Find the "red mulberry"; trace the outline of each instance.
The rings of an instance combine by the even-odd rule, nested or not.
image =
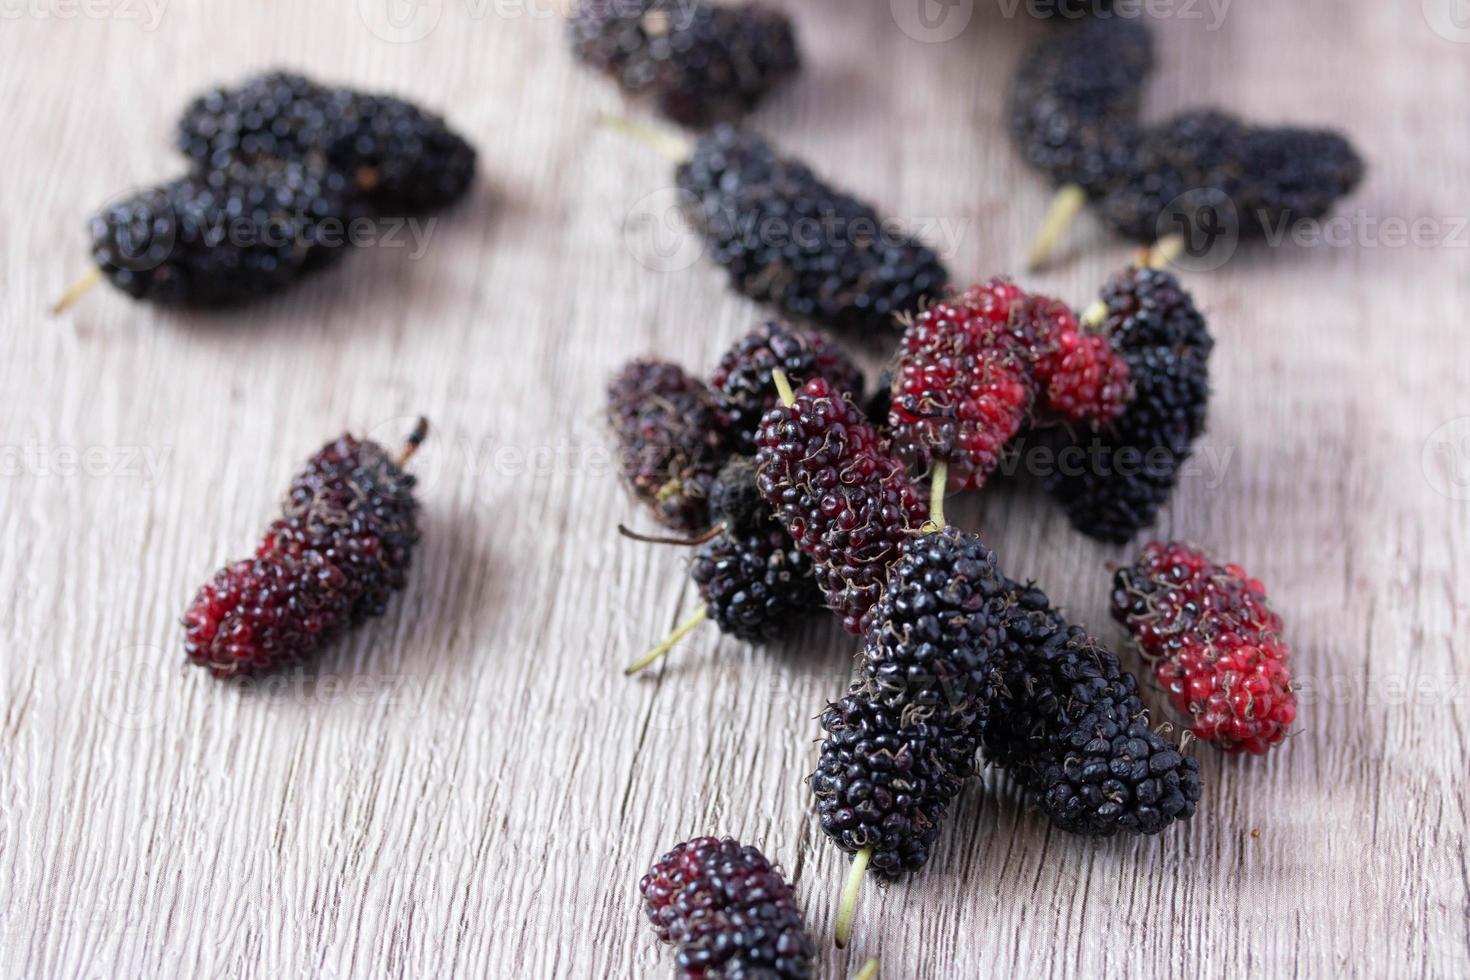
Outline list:
[[[638,883],[647,915],[661,941],[674,945],[679,975],[687,980],[733,980],[758,977],[767,980],[805,980],[811,976],[816,949],[804,927],[793,889],[778,870],[757,848],[726,838],[701,837],[682,843],[663,856]]]
[[[799,386],[814,377],[825,377],[837,392],[861,403],[864,383],[861,372],[832,340],[820,331],[789,326],[779,322],[770,322],[751,331],[724,354],[711,379],[711,385],[741,453],[749,455],[755,452],[755,441],[762,418],[779,400],[771,372],[776,368],[782,369],[792,384]]]
[[[422,422],[396,462],[377,444],[346,435],[326,445],[294,480],[283,505],[283,516],[268,529],[255,558],[228,565],[201,589],[183,616],[187,657],[219,677],[273,669],[301,661],[348,628],[383,612],[391,592],[402,588],[418,535],[414,480],[400,465],[424,437],[426,425]]]
[[[889,567],[898,557],[905,539],[920,529],[928,517],[928,504],[899,461],[882,452],[878,435],[852,401],[835,392],[826,378],[808,380],[791,406],[779,405],[767,414],[759,431],[759,488],[800,549],[812,558],[828,607],[841,616],[848,632],[859,633],[863,616],[878,599]]]
[[[1084,329],[1068,305],[1041,295],[1031,295],[1015,307],[1010,332],[1022,348],[1036,385],[1040,409],[1053,418],[1067,422],[1097,424],[1110,422],[1124,412],[1131,395],[1129,367],[1125,359],[1113,348],[1106,335]]]
[[[1238,564],[1218,564],[1198,549],[1181,543],[1151,543],[1145,547],[1134,565],[1116,572],[1112,599],[1113,615],[1130,630],[1176,709],[1192,718],[1194,735],[1227,751],[1247,751],[1259,755],[1283,741],[1295,719],[1297,706],[1280,619],[1268,604],[1261,581],[1248,576]]]
[[[703,529],[711,523],[707,497],[712,482],[731,452],[725,422],[710,388],[673,363],[655,361],[634,361],[625,366],[607,389],[608,417],[617,439],[623,476],[637,498],[650,506],[657,520],[671,528],[691,532]]]

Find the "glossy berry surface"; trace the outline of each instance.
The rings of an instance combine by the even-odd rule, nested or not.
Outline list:
[[[942,294],[950,277],[936,254],[917,239],[897,231],[868,204],[831,186],[801,162],[779,154],[765,139],[748,130],[721,124],[697,141],[691,157],[677,169],[677,185],[685,196],[684,213],[692,227],[705,238],[709,257],[725,270],[734,289],[791,317],[864,337],[888,338],[899,328],[895,316],[917,310],[925,298]]]
[[[711,377],[710,382],[740,452],[751,455],[756,451],[755,441],[762,417],[779,401],[772,375],[774,369],[781,368],[793,386],[799,386],[814,377],[825,377],[837,391],[861,403],[864,384],[862,373],[845,353],[825,334],[817,330],[771,322],[756,328],[742,338],[723,355]]]
[[[660,940],[675,946],[678,975],[686,980],[731,980],[760,977],[769,980],[806,980],[811,977],[816,948],[804,927],[793,889],[778,869],[756,848],[728,838],[701,837],[679,844],[659,860],[638,883],[646,913]]]
[[[282,517],[270,526],[253,558],[228,565],[202,587],[184,614],[185,650],[188,659],[221,677],[272,670],[303,660],[350,627],[383,612],[391,592],[402,589],[418,535],[414,482],[377,444],[344,434],[317,453],[293,482],[283,504]]]
[[[671,0],[579,0],[568,21],[573,51],[582,62],[614,79],[630,96],[650,98],[662,114],[679,124],[699,128],[715,122],[736,122],[801,68],[794,28],[785,13],[755,3],[742,5]]]
[[[860,633],[863,615],[879,598],[891,564],[899,557],[904,541],[919,530],[929,516],[926,497],[908,475],[902,463],[884,451],[878,434],[852,402],[834,391],[827,379],[815,378],[801,388],[792,406],[777,406],[764,417],[758,441],[758,485],[775,514],[801,550],[811,558],[828,607],[841,616],[848,632]]]
[[[1104,334],[1085,329],[1069,306],[1048,297],[1032,294],[1015,306],[1009,333],[1020,346],[1035,382],[1040,412],[1054,420],[1095,425],[1110,422],[1122,414],[1132,396],[1129,366]]]
[[[785,530],[768,517],[759,530],[744,534],[725,532],[699,548],[689,570],[711,618],[723,632],[754,643],[774,639],[788,630],[796,616],[821,608],[822,596],[813,577],[811,562],[792,542]]]
[[[1218,563],[1196,547],[1178,542],[1147,544],[1133,565],[1115,574],[1112,601],[1113,616],[1126,626],[1153,667],[1174,708],[1191,718],[1194,735],[1225,750],[1261,754],[1284,740],[1297,716],[1297,699],[1292,688],[1288,646],[1281,637],[1283,623],[1267,602],[1264,586],[1238,565]]]
[[[641,359],[627,364],[612,381],[607,392],[607,416],[618,445],[621,474],[637,499],[647,505],[656,520],[674,529],[691,532],[703,530],[710,524],[708,495],[713,482],[731,452],[722,414],[709,387],[674,363]]]
[[[1000,462],[1006,446],[1028,422],[1035,398],[1034,385],[1025,360],[1007,333],[1013,306],[1024,302],[1024,294],[1010,282],[998,280],[932,304],[912,318],[903,336],[893,379],[889,423],[894,449],[911,467],[929,471],[937,461],[947,462],[951,490],[979,489]]]

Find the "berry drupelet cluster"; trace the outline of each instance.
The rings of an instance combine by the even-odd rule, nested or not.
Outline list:
[[[774,321],[757,327],[743,337],[723,355],[711,378],[711,384],[739,451],[747,455],[755,452],[755,441],[762,418],[779,400],[773,377],[773,370],[781,368],[793,385],[800,385],[815,377],[825,377],[837,392],[861,403],[864,383],[862,373],[851,360],[828,336],[817,330],[797,327]]]
[[[651,98],[661,114],[684,126],[703,127],[712,123],[737,121],[801,68],[794,28],[786,14],[756,4],[734,5],[673,0],[579,0],[568,22],[574,54],[587,65],[613,78],[630,96]]]
[[[276,160],[303,161],[342,174],[381,213],[416,213],[448,205],[463,195],[471,184],[476,167],[476,151],[441,118],[401,99],[324,86],[298,74],[276,71],[251,78],[234,88],[214,88],[193,100],[177,125],[176,144],[200,169],[219,168],[238,161],[251,165]]]
[[[201,588],[183,617],[186,656],[218,677],[265,671],[300,662],[349,628],[383,612],[392,592],[403,588],[418,534],[414,479],[377,444],[345,434],[321,449],[293,481],[284,501],[281,517],[269,527],[254,557],[226,566]],[[424,438],[427,427],[422,421],[409,442],[408,453]]]
[[[856,406],[823,378],[814,378],[800,389],[791,405],[777,405],[763,419],[758,440],[758,485],[777,518],[782,522],[799,548],[812,559],[828,608],[839,614],[847,631],[859,634],[864,613],[880,598],[889,565],[899,557],[903,543],[928,520],[928,503],[899,461],[884,452],[879,435]]]
[[[1120,273],[1104,288],[1101,299],[1107,311],[1099,328],[1127,364],[1134,396],[1119,417],[1095,431],[1075,431],[1060,451],[1077,457],[1067,468],[1059,467],[1046,484],[1077,529],[1100,540],[1122,543],[1153,522],[1158,511],[1169,498],[1198,437],[1203,434],[1210,391],[1208,362],[1214,344],[1203,317],[1172,273],[1137,266]]]
[[[1038,409],[1047,420],[1097,425],[1110,422],[1122,414],[1132,397],[1129,366],[1103,333],[1084,328],[1068,304],[1034,293],[1012,307],[1011,336],[1021,347],[1035,383]]]
[[[696,142],[691,157],[677,168],[677,184],[686,197],[685,213],[690,223],[706,240],[711,258],[725,269],[738,292],[796,318],[863,336],[889,336],[895,328],[894,315],[917,311],[925,297],[941,295],[950,277],[934,252],[917,240],[894,232],[870,205],[834,189],[799,161],[780,155],[763,137],[746,130],[722,124]]]
[[[1176,542],[1147,544],[1133,566],[1118,570],[1113,581],[1112,613],[1130,631],[1143,654],[1153,663],[1155,673],[1176,709],[1191,718],[1194,735],[1225,750],[1261,754],[1283,741],[1296,717],[1297,705],[1288,664],[1289,648],[1281,638],[1281,619],[1268,605],[1263,585],[1237,564],[1219,564],[1196,547]]]
[[[711,484],[730,454],[730,441],[715,396],[706,384],[673,363],[641,359],[625,365],[607,389],[607,414],[617,442],[623,478],[638,499],[649,506],[655,518],[667,526],[690,533],[710,525],[708,497]]]
[[[1007,619],[1002,672],[988,714],[981,720],[982,752],[988,761],[1008,771],[1059,830],[1090,836],[1109,836],[1119,832],[1153,834],[1193,815],[1200,795],[1198,764],[1150,728],[1134,676],[1122,670],[1116,657],[1078,627],[1067,624],[1039,589],[1016,585]]]
[[[279,291],[307,274],[330,264],[346,251],[343,223],[351,212],[349,189],[341,175],[294,162],[267,162],[252,166],[237,163],[173,180],[111,203],[90,219],[91,252],[95,265],[114,286],[132,297],[172,305],[229,306]]]
[[[778,869],[756,848],[728,838],[701,837],[679,844],[659,860],[639,882],[646,913],[660,940],[675,946],[678,974],[686,980],[734,980],[759,977],[765,980],[808,980],[817,951],[803,924],[793,889]]]

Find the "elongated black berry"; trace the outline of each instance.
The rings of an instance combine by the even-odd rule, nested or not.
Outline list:
[[[1079,531],[1102,540],[1123,543],[1152,522],[1172,493],[1195,442],[1204,430],[1210,389],[1208,363],[1214,344],[1202,315],[1171,273],[1145,268],[1130,268],[1113,279],[1101,294],[1107,313],[1100,327],[1129,366],[1134,395],[1120,418],[1095,430],[1078,428],[1064,439],[1047,486]]]
[[[178,122],[176,142],[180,150],[202,168],[217,168],[236,162],[302,161],[338,171],[380,211],[410,213],[438,208],[460,198],[472,183],[476,165],[476,150],[438,116],[402,99],[322,86],[299,74],[277,71],[250,78],[235,88],[216,88],[194,99]]]
[[[694,557],[689,573],[706,605],[707,614],[723,632],[754,643],[775,639],[787,631],[797,616],[821,608],[821,594],[812,573],[812,563],[792,542],[786,531],[768,517],[760,529],[749,533],[723,533],[701,547]]]
[[[674,945],[679,975],[689,980],[805,980],[811,976],[816,949],[806,931],[792,889],[779,870],[757,848],[726,838],[701,837],[679,844],[655,863],[639,884],[646,913],[660,940]]]
[[[90,219],[91,252],[97,268],[113,285],[135,298],[163,304],[209,307],[236,305],[278,292],[315,270],[334,262],[348,247],[347,226],[355,212],[341,176],[294,162],[250,166],[236,165],[170,181],[109,204]]]
[[[656,519],[670,527],[692,533],[710,526],[708,495],[712,483],[731,451],[723,420],[710,388],[675,364],[657,361],[636,361],[628,363],[610,384],[607,394],[607,414],[618,444],[622,476],[638,499],[648,505]]]
[[[201,588],[183,617],[186,656],[218,677],[266,671],[302,661],[353,625],[383,612],[391,592],[402,589],[418,535],[414,480],[400,465],[426,432],[422,422],[405,452],[395,461],[378,444],[345,434],[321,449],[293,481],[284,501],[282,516],[269,527],[254,558],[228,565]]]
[[[793,26],[785,13],[755,4],[706,3],[701,0],[579,0],[568,22],[574,53],[585,63],[614,79],[629,95],[650,97],[661,113],[681,125],[701,127],[717,121],[736,122],[801,67]]]
[[[678,167],[677,183],[687,197],[685,212],[692,226],[705,237],[710,258],[725,269],[735,290],[792,316],[840,331],[888,337],[899,328],[894,316],[916,310],[924,298],[941,294],[950,276],[933,251],[880,217],[873,207],[830,186],[803,163],[781,155],[763,138],[747,130],[721,124],[696,143],[691,158]]]
[[[1078,627],[1067,623],[1039,589],[1016,585],[1012,609],[1007,617],[1002,679],[980,727],[986,761],[1006,769],[1059,829],[1086,836],[1109,836],[1119,832],[1153,834],[1193,815],[1200,796],[1198,763],[1151,729],[1133,674],[1123,671],[1115,655]]]

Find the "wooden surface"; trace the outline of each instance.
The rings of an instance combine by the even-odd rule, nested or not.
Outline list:
[[[844,977],[878,954],[888,976],[1465,976],[1470,970],[1464,760],[1470,739],[1468,507],[1470,353],[1465,215],[1470,214],[1470,47],[1436,33],[1416,2],[1237,2],[1218,24],[1178,16],[1159,23],[1162,61],[1152,112],[1211,99],[1265,118],[1333,122],[1352,132],[1371,163],[1348,244],[1245,249],[1221,270],[1189,276],[1219,338],[1207,466],[1184,483],[1158,532],[1194,538],[1257,571],[1286,617],[1304,690],[1300,735],[1264,761],[1201,755],[1206,794],[1198,818],[1158,839],[1090,843],[1055,833],[991,772],[956,805],[928,871],[864,898],[851,951],[828,947],[843,856],[819,834],[803,780],[815,761],[816,712],[845,686],[853,643],[824,621],[768,653],[700,631],[649,677],[628,681],[617,670],[692,608],[680,553],[620,541],[613,525],[639,517],[610,472],[599,414],[603,381],[626,357],[656,351],[703,371],[762,312],[725,291],[719,272],[655,239],[671,176],[649,152],[593,125],[620,97],[571,63],[547,6],[431,0],[395,35],[373,3],[167,3],[151,31],[147,7],[112,3],[98,20],[48,0],[0,20],[0,118],[5,119],[0,470],[0,974],[7,976],[669,976],[670,960],[640,916],[635,882],[660,851],[693,833],[729,833],[760,844],[791,872],[822,950],[821,977]],[[472,199],[434,225],[426,248],[378,246],[281,299],[232,315],[163,314],[101,288],[59,320],[43,309],[86,262],[81,223],[94,204],[177,171],[170,123],[190,93],[276,63],[440,106],[482,149],[482,178]],[[1003,137],[1000,93],[1022,47],[1044,30],[979,0],[963,33],[936,44],[908,37],[884,0],[792,1],[810,67],[757,121],[784,145],[940,240],[962,279],[1014,269],[1047,198]],[[184,666],[177,620],[192,591],[223,560],[246,553],[300,461],[344,426],[391,442],[423,411],[437,426],[420,459],[426,534],[406,595],[307,671],[239,687]],[[1130,553],[1085,541],[1043,499],[1007,488],[951,507],[958,523],[983,530],[1013,575],[1032,575],[1110,643],[1106,563]],[[1129,250],[1085,219],[1068,240],[1066,263],[1028,281],[1083,304]],[[1385,218],[1433,220],[1444,244],[1395,245],[1364,228]]]

